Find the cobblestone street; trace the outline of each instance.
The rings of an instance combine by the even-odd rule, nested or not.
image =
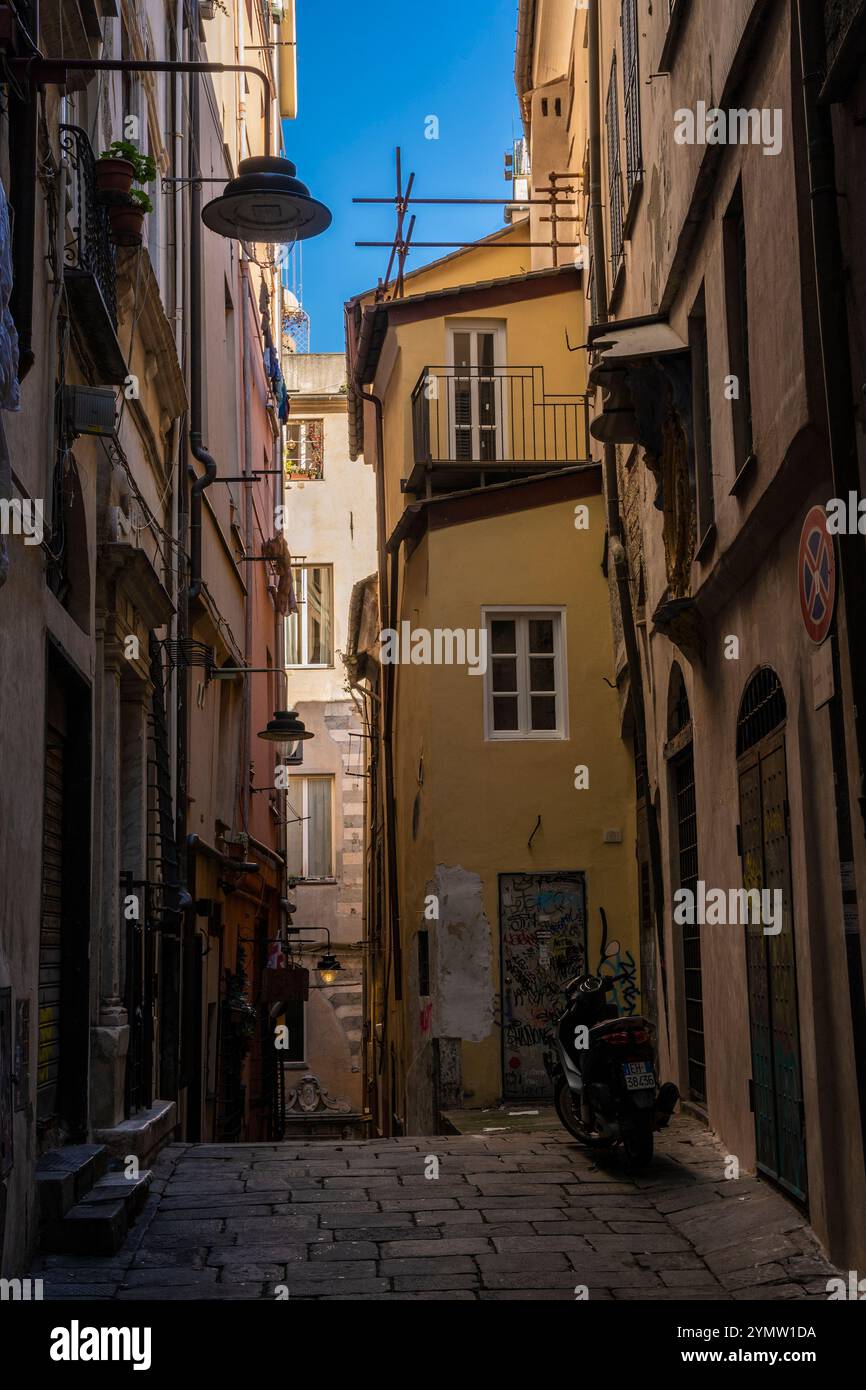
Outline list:
[[[652,1170],[636,1179],[626,1175],[619,1152],[596,1162],[562,1130],[499,1131],[494,1118],[479,1134],[350,1142],[329,1141],[232,1146],[174,1145],[162,1151],[145,1211],[117,1256],[107,1257],[44,1256],[34,1273],[45,1280],[44,1297],[110,1300],[313,1299],[569,1299],[584,1285],[590,1301],[647,1299],[776,1300],[827,1299],[826,1280],[834,1275],[797,1210],[765,1184],[749,1177],[725,1181],[725,1154],[704,1127],[683,1116],[661,1140]],[[439,1177],[425,1177],[431,1155],[439,1160]]]

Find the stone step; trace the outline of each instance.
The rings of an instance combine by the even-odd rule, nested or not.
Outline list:
[[[42,1228],[40,1241],[43,1252],[91,1255],[108,1255],[116,1253],[123,1243],[129,1228],[126,1200],[119,1198],[112,1202],[90,1202],[86,1199],[74,1207],[59,1221],[48,1221]]]
[[[136,1178],[128,1178],[122,1171],[110,1172],[96,1183],[83,1200],[82,1205],[93,1205],[120,1200],[125,1202],[131,1225],[145,1204],[153,1173],[146,1169]]]
[[[61,1149],[51,1150],[42,1155],[37,1162],[36,1177],[40,1220],[59,1220],[92,1189],[93,1185],[107,1173],[109,1154],[105,1145],[70,1145]]]
[[[103,1255],[115,1253],[123,1243],[129,1229],[144,1207],[153,1174],[147,1170],[134,1179],[127,1178],[122,1171],[108,1173],[98,1180],[87,1194],[60,1219],[53,1219],[43,1222],[40,1234],[41,1249],[45,1252]]]

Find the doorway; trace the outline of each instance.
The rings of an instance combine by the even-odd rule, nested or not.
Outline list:
[[[766,935],[761,921],[746,926],[746,936],[752,1063],[751,1101],[754,1114],[758,1168],[798,1200],[807,1201],[807,1176],[790,861],[790,832],[784,730],[787,704],[775,671],[762,667],[748,684],[741,705],[737,734],[740,817],[740,847],[744,888],[782,892],[782,930],[776,935]]]
[[[556,1022],[563,1009],[563,984],[588,969],[585,876],[581,871],[545,874],[501,874],[499,880],[502,986],[503,1098],[512,1100],[551,1099],[553,1090],[543,1061],[543,1053],[552,1046]]]
[[[505,326],[494,321],[459,321],[447,327],[450,456],[453,460],[483,462],[505,458],[505,378],[503,372],[505,364]]]
[[[40,1134],[48,1146],[82,1137],[86,1133],[89,1035],[89,987],[91,772],[90,690],[50,640],[47,645],[42,840],[40,933],[39,937],[37,1115]]]

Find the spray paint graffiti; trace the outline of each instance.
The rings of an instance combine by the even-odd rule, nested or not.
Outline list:
[[[637,983],[637,965],[631,952],[622,948],[621,943],[617,940],[608,941],[608,930],[606,914],[601,909],[602,935],[599,958],[595,973],[612,981],[615,986],[611,1001],[615,1003],[620,1016],[632,1016],[636,1015],[640,992]]]
[[[612,1002],[616,1003],[618,1013],[622,1016],[632,1016],[636,1014],[640,992],[637,983],[637,966],[632,953],[627,949],[624,953],[619,941],[612,941],[608,946],[604,957],[599,963],[596,973],[613,981],[614,987]]]
[[[504,1095],[513,1099],[547,1097],[551,1086],[543,1061],[544,1050],[550,1046],[556,1021],[561,1011],[564,982],[587,969],[584,875],[577,873],[500,876],[500,910],[503,974],[502,1013]]]

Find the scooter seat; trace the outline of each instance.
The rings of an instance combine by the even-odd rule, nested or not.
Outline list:
[[[647,1022],[644,1018],[633,1016],[621,1017],[617,1016],[600,1022],[591,1027],[590,1032],[594,1040],[603,1037],[606,1033],[628,1031],[646,1031],[648,1027]]]

